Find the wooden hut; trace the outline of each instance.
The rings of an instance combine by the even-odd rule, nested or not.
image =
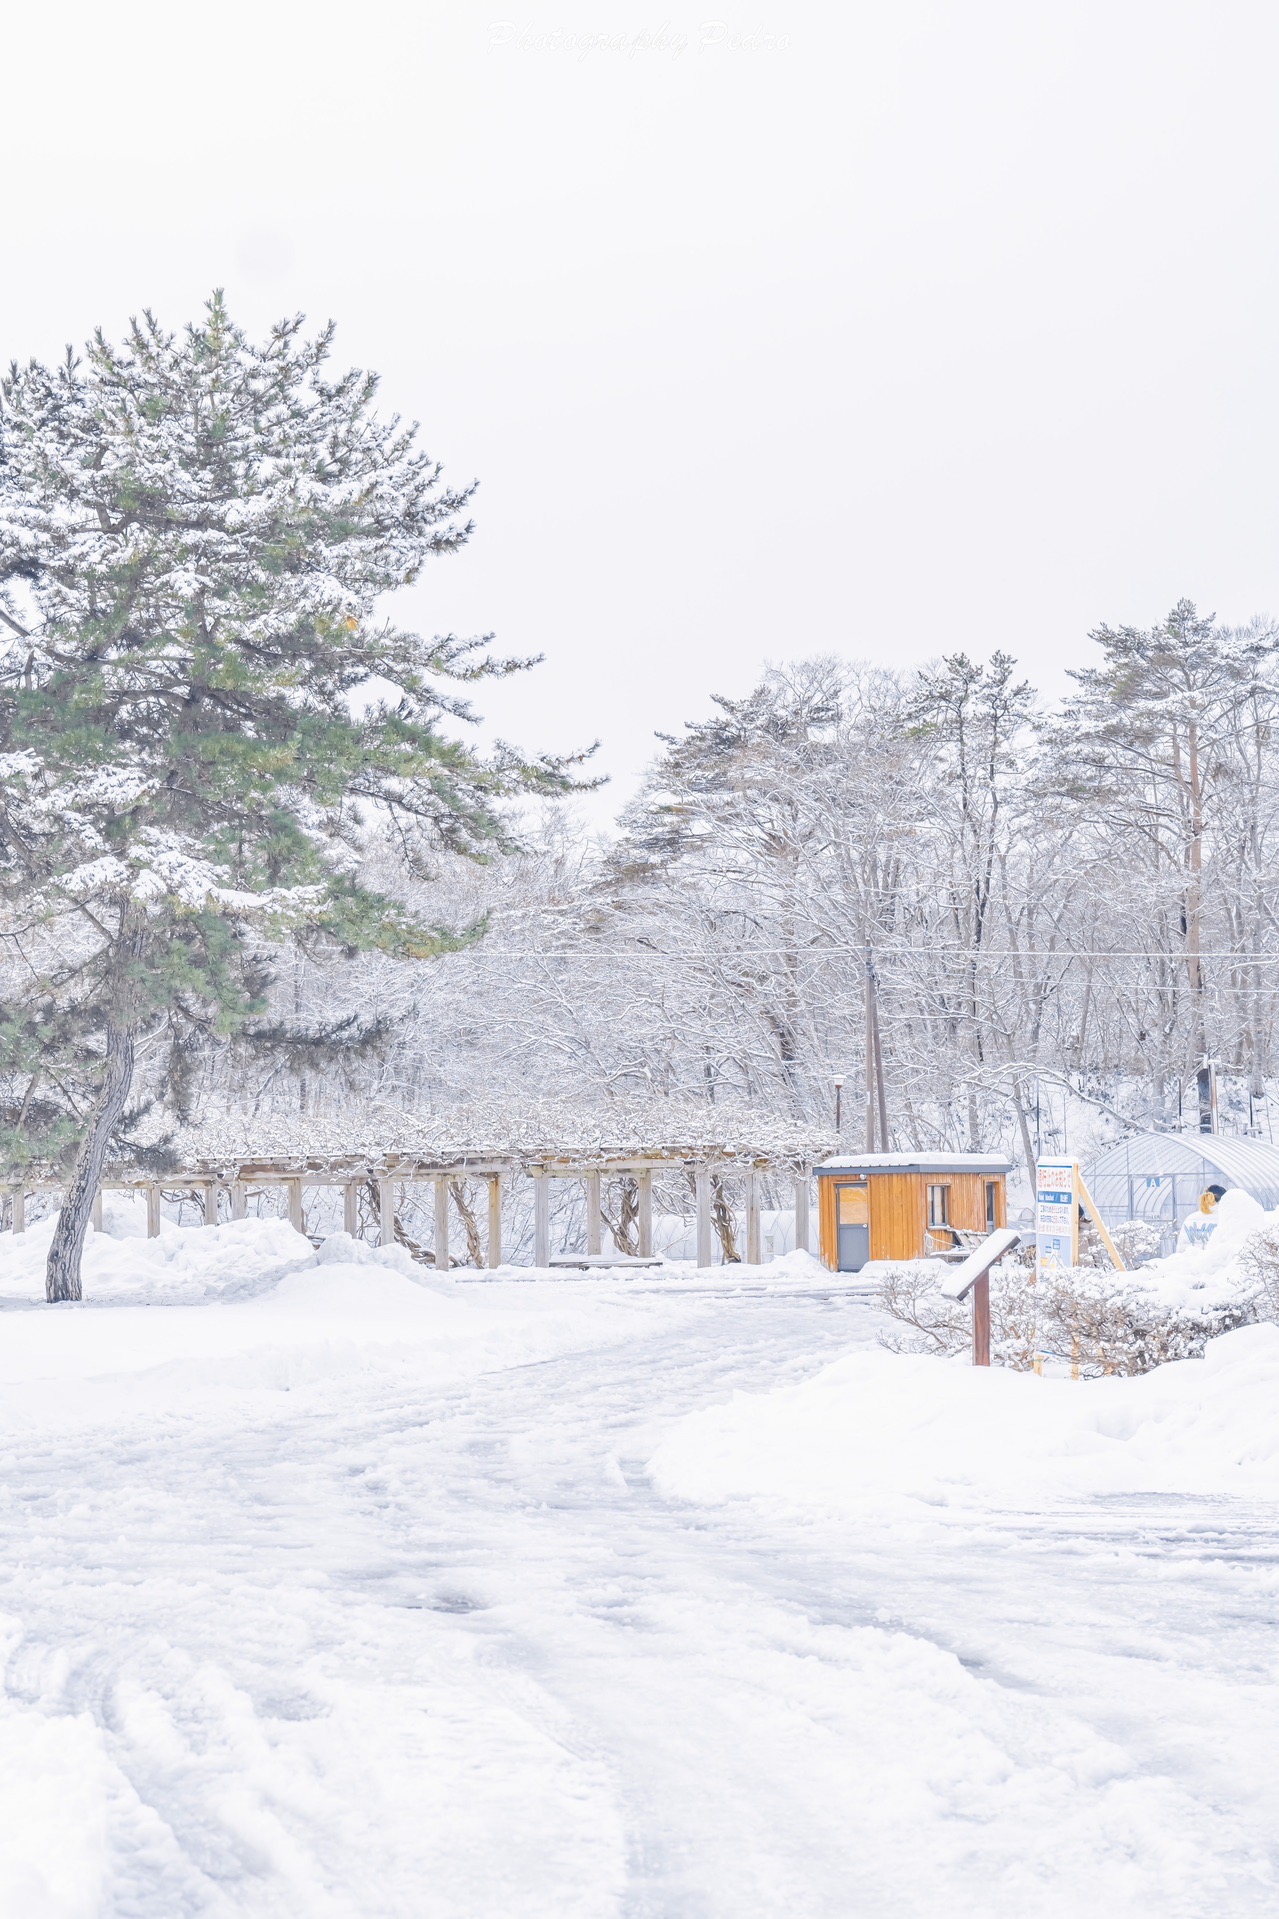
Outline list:
[[[906,1260],[949,1251],[963,1244],[966,1237],[989,1232],[1006,1225],[1006,1180],[1011,1162],[999,1155],[887,1153],[832,1157],[817,1166],[820,1249],[823,1262],[830,1270],[857,1272],[870,1260]]]

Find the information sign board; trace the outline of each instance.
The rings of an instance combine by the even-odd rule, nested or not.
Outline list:
[[[1064,1159],[1039,1159],[1036,1169],[1036,1274],[1042,1276],[1078,1264],[1078,1228],[1079,1182],[1077,1161]]]

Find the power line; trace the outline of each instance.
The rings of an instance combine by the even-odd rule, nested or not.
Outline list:
[[[798,961],[811,957],[856,957],[864,960],[868,952],[876,960],[927,958],[931,960],[1000,961],[1043,959],[1061,962],[1105,962],[1125,960],[1163,961],[1177,967],[1190,963],[1192,955],[1161,950],[1122,950],[1103,952],[1092,950],[899,947],[853,945],[843,946],[764,947],[745,943],[720,949],[664,949],[641,947],[496,948],[481,940],[450,957],[482,954],[490,957],[564,959],[576,958],[639,959],[790,958]],[[1208,951],[1197,956],[1200,963],[1279,964],[1279,950],[1272,952]]]

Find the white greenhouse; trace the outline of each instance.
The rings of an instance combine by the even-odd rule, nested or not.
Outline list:
[[[1099,1155],[1083,1172],[1088,1188],[1109,1229],[1131,1220],[1143,1220],[1164,1229],[1165,1250],[1171,1250],[1179,1224],[1197,1208],[1201,1194],[1211,1184],[1248,1191],[1267,1211],[1279,1206],[1279,1146],[1260,1140],[1209,1134],[1149,1133],[1122,1140]]]

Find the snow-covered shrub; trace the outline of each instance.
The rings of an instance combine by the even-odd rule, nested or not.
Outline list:
[[[1130,1270],[1160,1255],[1165,1228],[1155,1222],[1143,1219],[1132,1219],[1121,1223],[1112,1229],[1111,1236],[1126,1265]]]
[[[1094,1268],[1067,1269],[1038,1284],[1034,1304],[1040,1349],[1079,1364],[1085,1374],[1139,1375],[1165,1362],[1201,1356],[1208,1340],[1252,1321],[1256,1315],[1249,1299],[1205,1296],[1201,1304],[1170,1303],[1126,1273]]]
[[[912,1262],[889,1267],[882,1279],[875,1302],[904,1328],[902,1332],[881,1333],[879,1342],[894,1352],[956,1354],[969,1349],[972,1333],[972,1302],[949,1299],[940,1290],[941,1269],[928,1262]],[[1019,1370],[1030,1370],[1036,1349],[1033,1287],[1029,1286],[1030,1270],[1015,1255],[994,1268],[990,1282],[992,1359]]]
[[[1006,1260],[991,1273],[991,1362],[1028,1371],[1040,1354],[1076,1363],[1085,1376],[1141,1374],[1169,1361],[1202,1356],[1208,1340],[1262,1317],[1279,1316],[1279,1224],[1255,1260],[1269,1260],[1270,1310],[1258,1304],[1267,1297],[1260,1279],[1190,1302],[1165,1298],[1133,1274],[1090,1266],[1070,1268],[1037,1282],[1032,1267],[1020,1260]],[[877,1296],[877,1304],[904,1328],[881,1336],[881,1343],[898,1352],[962,1353],[971,1343],[971,1304],[947,1299],[940,1290],[944,1269],[921,1262],[888,1269]]]
[[[903,1333],[881,1333],[879,1342],[894,1352],[951,1354],[959,1351],[971,1338],[971,1310],[967,1303],[950,1300],[940,1292],[937,1269],[922,1261],[889,1266],[882,1277],[874,1302],[904,1328]]]
[[[1264,1226],[1247,1238],[1237,1256],[1240,1291],[1248,1296],[1254,1305],[1257,1317],[1267,1319],[1279,1319],[1279,1220]]]

